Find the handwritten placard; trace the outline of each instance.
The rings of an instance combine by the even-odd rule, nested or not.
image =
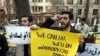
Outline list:
[[[86,44],[86,48],[85,52],[81,53],[80,53],[76,56],[100,56],[100,44],[92,44],[88,43]]]
[[[30,28],[29,27],[21,26],[8,26],[4,27],[6,28],[6,33],[7,33],[9,37],[11,42],[15,44],[29,44],[31,42],[29,41],[30,35]]]

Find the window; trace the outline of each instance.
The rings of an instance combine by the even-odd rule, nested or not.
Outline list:
[[[35,12],[34,5],[32,8],[33,12]]]
[[[71,9],[70,10],[73,14],[73,9]]]
[[[43,11],[43,7],[41,6],[33,6],[32,8],[33,12],[42,12]]]
[[[32,2],[35,2],[35,0],[32,0]]]
[[[67,4],[72,5],[73,5],[73,0],[67,0]]]
[[[46,2],[52,2],[50,0],[46,0]]]
[[[0,5],[2,6],[1,0],[0,1]]]
[[[38,0],[38,2],[43,2],[43,0]]]
[[[34,12],[37,12],[37,6],[35,6],[34,9],[35,9]]]
[[[16,14],[16,10],[14,6],[13,9],[13,14]]]
[[[59,4],[59,0],[51,0],[51,3],[54,5],[58,5]]]
[[[79,0],[79,4],[82,5],[82,1],[84,0]]]
[[[58,10],[59,8],[59,12],[65,11],[65,7],[59,7]]]
[[[32,0],[32,2],[38,2],[38,0]]]
[[[39,12],[43,12],[43,7],[41,6],[38,7]]]
[[[33,6],[32,8],[33,12],[37,12],[37,6]]]
[[[93,15],[97,15],[98,11],[98,9],[93,9]]]
[[[58,2],[60,5],[64,5],[64,0],[58,0]]]
[[[96,5],[100,4],[99,3],[99,0],[95,0],[94,3]]]
[[[37,12],[37,6],[33,6],[32,8],[33,12]]]
[[[78,15],[81,15],[82,11],[82,9],[78,9]]]

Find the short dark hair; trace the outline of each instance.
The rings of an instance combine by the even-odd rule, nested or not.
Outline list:
[[[1,9],[0,8],[0,12],[3,12],[5,10]]]
[[[86,19],[84,17],[80,19],[82,20],[80,21],[84,21],[85,23]]]
[[[28,16],[25,15],[21,17],[28,17],[28,21],[31,22],[33,22],[33,17],[32,16]]]
[[[73,20],[73,16],[72,12],[68,11],[63,11],[62,10],[61,15],[65,14],[69,14],[70,21],[71,20]]]

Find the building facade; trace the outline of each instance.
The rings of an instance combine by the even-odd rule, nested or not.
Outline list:
[[[29,0],[30,7],[31,11],[31,13],[33,13],[38,12],[36,13],[43,12],[52,12],[52,7],[51,9],[52,4],[51,4],[50,0]]]
[[[87,16],[87,21],[91,21],[89,23],[91,25],[92,24],[92,25],[95,25],[97,22],[94,21],[100,21],[100,1],[99,0],[57,0],[52,2],[54,4],[55,2],[56,8],[55,11],[57,12],[57,11],[64,11],[64,10],[69,10],[69,11],[72,11],[73,14],[74,14],[74,22],[79,21],[77,20],[78,18],[85,17]],[[88,13],[87,12],[88,12]],[[87,14],[86,13],[87,13]],[[92,23],[93,23],[93,24]]]
[[[80,21],[78,19],[82,17],[86,17],[87,18],[87,22],[88,20],[90,25],[94,25],[100,21],[100,1],[98,0],[29,0],[30,8],[31,13],[34,14],[40,14],[41,15],[43,13],[52,13],[50,14],[54,13],[54,14],[58,13],[62,11],[68,10],[72,12],[74,15],[74,22]],[[2,6],[6,4],[5,2],[8,1],[8,0],[0,0],[0,5],[2,5]],[[13,6],[10,8],[10,11],[9,13],[13,13],[11,14],[15,13]],[[11,5],[13,0],[9,0],[10,1]],[[6,12],[7,14],[7,8],[5,8]],[[8,6],[10,7],[10,5]]]
[[[8,14],[15,14],[15,12],[13,0],[0,0],[0,8],[5,9],[5,13]]]

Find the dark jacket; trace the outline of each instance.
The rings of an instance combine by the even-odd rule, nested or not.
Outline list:
[[[95,25],[93,29],[93,32],[97,32],[98,30],[98,25]]]
[[[49,19],[46,20],[40,27],[52,29],[59,30],[63,31],[63,28],[55,27],[51,27],[51,25],[56,21],[53,21],[53,20],[49,18]],[[81,45],[81,48],[79,44],[78,51],[79,52],[81,53],[85,51],[85,46],[86,46],[84,42],[82,46]],[[77,33],[81,33],[79,31],[75,29],[71,26],[71,28],[70,32]]]
[[[6,56],[6,54],[8,50],[8,44],[6,39],[5,36],[0,34],[0,56]]]

